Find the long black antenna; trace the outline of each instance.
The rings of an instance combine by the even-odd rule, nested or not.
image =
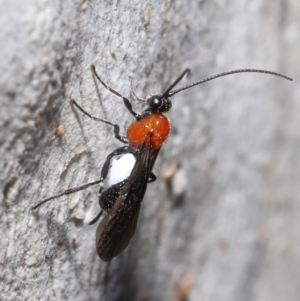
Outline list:
[[[228,72],[224,72],[201,80],[189,85],[170,92],[169,92],[182,78],[187,72],[187,70],[184,71],[182,75],[178,78],[164,94],[164,96],[169,97],[170,97],[177,93],[195,86],[215,79],[221,77],[233,74],[239,73],[243,73],[252,72],[268,74],[273,75],[284,78],[284,79],[288,80],[293,81],[293,79],[289,77],[282,74],[266,70],[254,69],[239,69],[237,70],[233,70]]]
[[[178,81],[179,83],[186,74],[187,74],[187,77],[190,73],[190,69],[188,68],[186,69],[185,69],[183,73],[174,81],[171,85],[163,94],[163,96],[169,96],[169,92],[178,84]]]

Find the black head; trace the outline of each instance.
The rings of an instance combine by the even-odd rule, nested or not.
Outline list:
[[[149,96],[146,98],[146,102],[151,112],[166,112],[170,110],[172,106],[172,104],[170,100],[164,95],[160,94],[156,95]]]
[[[148,96],[145,101],[149,107],[146,111],[149,112],[166,112],[170,110],[172,106],[172,103],[169,98],[171,96],[170,92],[184,76],[190,73],[190,69],[186,69],[176,80],[163,94],[159,94]]]
[[[144,111],[147,114],[154,112],[166,112],[170,110],[172,106],[172,104],[169,98],[178,93],[185,90],[195,86],[215,79],[221,77],[233,74],[250,72],[263,73],[278,76],[288,80],[292,81],[292,79],[282,74],[277,73],[272,71],[256,69],[243,69],[233,70],[228,72],[224,72],[201,80],[194,83],[172,91],[172,90],[182,79],[185,75],[189,75],[191,69],[186,69],[175,81],[163,94],[152,95],[147,97],[145,101],[143,100],[141,101],[148,103],[146,104],[150,107]]]

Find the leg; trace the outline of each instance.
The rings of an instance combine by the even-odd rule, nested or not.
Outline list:
[[[148,183],[152,183],[152,182],[156,181],[157,178],[153,172],[151,172],[151,174],[149,176]]]
[[[112,123],[104,119],[96,117],[91,115],[78,105],[76,101],[73,98],[71,101],[72,105],[73,104],[84,114],[88,116],[90,118],[96,121],[99,121],[112,126],[114,127],[114,132],[115,138],[124,143],[128,143],[127,138],[124,136],[122,136],[119,134],[120,128],[117,124]]]
[[[114,90],[104,83],[97,73],[94,65],[91,65],[91,68],[93,73],[103,86],[112,93],[123,99],[124,104],[128,110],[136,119],[140,119],[142,117],[134,111],[133,112],[132,106],[129,100],[125,97],[116,91]]]
[[[32,210],[34,210],[36,209],[45,203],[49,201],[57,198],[61,196],[71,194],[81,190],[83,190],[91,186],[93,186],[99,184],[104,180],[101,179],[99,180],[85,184],[81,186],[74,188],[68,189],[63,192],[45,199],[42,201],[31,207]]]
[[[89,221],[89,225],[92,225],[96,223],[101,216],[103,212],[103,210],[101,210],[95,218],[90,222]]]

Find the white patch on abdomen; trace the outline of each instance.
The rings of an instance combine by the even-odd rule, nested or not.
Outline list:
[[[127,178],[128,178],[131,172],[136,161],[135,157],[130,153],[126,154],[125,154],[114,157],[111,160],[109,170],[106,178],[103,182],[102,185],[105,191],[108,188],[113,185],[121,182]]]

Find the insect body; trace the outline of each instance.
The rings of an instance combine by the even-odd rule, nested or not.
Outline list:
[[[108,213],[99,225],[96,234],[96,245],[99,256],[105,261],[109,261],[116,256],[126,248],[135,231],[140,209],[140,204],[144,197],[148,182],[152,180],[150,177],[153,166],[160,148],[153,149],[151,146],[151,140],[150,136],[147,136],[138,153],[136,162],[129,177],[123,181],[110,187],[107,191],[114,196],[110,199],[112,207],[108,208]],[[101,202],[102,196],[104,196],[103,202],[107,203],[107,198],[104,193],[100,198],[100,205],[103,210],[104,208]]]
[[[135,232],[140,209],[140,205],[144,197],[149,182],[153,182],[156,178],[152,171],[153,166],[163,142],[167,139],[170,129],[170,124],[168,119],[163,113],[168,112],[171,108],[172,104],[169,98],[175,94],[192,87],[219,77],[235,73],[250,72],[266,73],[282,77],[291,81],[291,79],[283,75],[270,71],[251,69],[243,69],[222,73],[181,88],[171,91],[189,72],[187,68],[164,93],[147,97],[145,100],[137,97],[132,89],[132,93],[138,101],[147,104],[148,108],[139,115],[134,111],[128,99],[105,84],[97,73],[94,66],[92,64],[92,70],[94,74],[104,87],[117,96],[123,99],[124,104],[128,110],[136,119],[127,129],[126,137],[119,134],[120,129],[118,125],[106,120],[91,115],[78,105],[76,101],[72,99],[72,103],[84,114],[96,121],[102,122],[114,127],[114,133],[116,138],[126,145],[115,150],[108,156],[102,168],[100,180],[92,182],[76,188],[70,189],[46,199],[31,208],[34,209],[47,202],[63,195],[67,195],[87,188],[100,183],[99,198],[99,202],[101,209],[99,213],[89,224],[93,224],[98,220],[104,211],[108,214],[100,221],[96,234],[96,246],[99,257],[104,261],[109,262],[126,248]]]

